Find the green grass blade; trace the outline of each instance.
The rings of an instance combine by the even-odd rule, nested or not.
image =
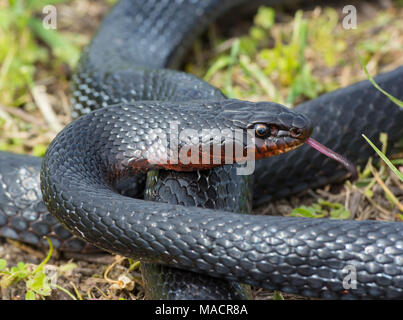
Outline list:
[[[403,165],[403,159],[397,159],[395,160],[390,161],[395,165]]]
[[[382,159],[389,167],[399,178],[402,182],[403,180],[403,175],[392,163],[373,143],[363,134],[362,135],[364,138],[371,146]]]
[[[33,274],[37,273],[38,272],[43,269],[45,265],[50,259],[53,253],[53,246],[50,239],[47,237],[46,236],[47,243],[48,241],[49,249],[47,256],[37,267],[32,273]]]
[[[400,100],[391,95],[380,87],[374,80],[370,74],[369,73],[361,57],[359,56],[358,56],[362,67],[369,80],[373,85],[376,88],[385,95],[392,101],[399,106],[403,108],[403,101]]]

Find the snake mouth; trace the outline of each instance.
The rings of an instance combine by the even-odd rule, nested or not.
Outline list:
[[[288,152],[297,148],[305,142],[302,140],[296,139],[289,136],[285,137],[274,137],[271,139],[261,139],[257,138],[255,142],[255,159],[259,159],[272,156],[277,155]]]
[[[255,136],[255,141],[254,145],[255,151],[255,159],[259,159],[272,156],[277,155],[288,152],[295,149],[304,144],[311,135],[314,127],[310,124],[302,127],[279,127],[277,126],[271,129],[271,133],[270,136],[264,139]]]

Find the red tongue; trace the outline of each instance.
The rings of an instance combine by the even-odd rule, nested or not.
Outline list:
[[[333,159],[342,164],[349,172],[353,180],[357,179],[358,175],[356,168],[352,163],[342,156],[329,149],[315,140],[311,138],[306,139],[306,143],[318,151],[332,159]]]

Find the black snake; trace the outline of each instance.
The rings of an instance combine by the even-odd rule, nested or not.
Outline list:
[[[186,170],[186,166],[181,163],[162,164],[163,142],[172,120],[176,120],[179,129],[196,129],[199,140],[209,145],[213,129],[260,129],[260,124],[267,125],[261,133],[266,138],[256,144],[256,155],[266,156],[300,145],[310,135],[310,120],[314,125],[313,137],[358,164],[363,164],[373,151],[360,137],[363,132],[373,141],[377,140],[380,131],[387,132],[391,144],[403,136],[403,112],[366,81],[331,93],[299,106],[296,113],[273,103],[255,103],[226,99],[222,92],[193,76],[163,68],[178,66],[192,39],[204,29],[211,20],[244,1],[217,1],[167,0],[135,1],[122,0],[105,19],[91,44],[83,53],[73,81],[73,104],[76,117],[83,115],[64,129],[51,144],[42,164],[41,189],[47,209],[73,234],[100,248],[126,256],[224,279],[287,292],[323,298],[403,298],[403,224],[371,221],[347,221],[247,215],[227,211],[250,211],[250,188],[253,184],[254,204],[260,204],[268,200],[346,178],[346,172],[338,163],[326,158],[305,145],[292,152],[276,157],[257,160],[254,176],[242,177],[235,174],[236,166],[210,166],[211,170],[191,172],[162,171],[148,175],[146,198],[173,204],[158,203],[131,198],[144,188],[145,176],[136,177],[144,168]],[[83,250],[83,243],[59,226],[49,214],[37,214],[45,211],[37,189],[37,175],[40,159],[1,153],[1,164],[0,227],[3,235],[34,243],[40,242],[40,236],[51,233],[55,245],[67,249]],[[144,272],[160,272],[165,297],[176,297],[174,291],[199,276],[161,266],[144,264]],[[376,78],[377,82],[394,96],[402,98],[403,67]],[[353,267],[357,277],[357,288],[346,290],[343,285],[347,267]],[[200,276],[199,286],[215,283]],[[240,290],[236,283],[227,282],[229,289]],[[223,285],[218,281],[209,293]],[[227,297],[243,297],[238,292]],[[174,288],[168,283],[176,278]],[[30,191],[19,195],[22,188]],[[222,150],[226,145],[220,140]]]

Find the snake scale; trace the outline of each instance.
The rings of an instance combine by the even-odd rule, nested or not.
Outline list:
[[[67,250],[85,250],[89,243],[105,250],[144,261],[143,270],[150,275],[149,284],[154,283],[153,275],[159,274],[166,298],[180,298],[192,291],[199,286],[202,297],[246,298],[238,282],[269,289],[321,298],[403,298],[403,224],[395,222],[327,220],[271,216],[243,215],[229,211],[250,212],[252,196],[254,205],[259,205],[272,199],[345,179],[346,169],[305,145],[289,153],[257,160],[254,175],[248,178],[234,174],[235,166],[217,166],[199,167],[200,171],[177,172],[190,169],[183,164],[160,162],[162,139],[174,119],[180,128],[209,129],[200,133],[199,140],[208,144],[214,129],[254,129],[269,128],[269,132],[255,146],[256,156],[266,157],[301,145],[311,133],[310,122],[314,126],[313,137],[357,164],[364,164],[373,151],[361,138],[362,132],[375,142],[381,131],[387,133],[391,145],[403,136],[403,112],[367,81],[322,96],[299,106],[296,112],[270,102],[253,103],[226,98],[220,91],[194,76],[166,68],[178,67],[191,42],[212,20],[245,1],[141,0],[121,0],[104,20],[90,45],[84,51],[72,82],[74,116],[79,118],[66,127],[51,143],[44,160],[1,152],[0,232],[4,236],[39,244],[43,235],[50,235],[55,246]],[[376,81],[392,95],[402,99],[403,67],[377,77]],[[343,286],[346,267],[354,267],[357,279],[357,287],[347,291]],[[142,192],[144,184],[148,185],[146,200],[132,198]],[[44,205],[39,190],[39,168],[42,162],[41,187]],[[195,280],[194,286],[180,287]],[[145,169],[152,170],[146,179]],[[86,241],[72,237],[71,233]],[[58,224],[54,217],[67,229]]]

